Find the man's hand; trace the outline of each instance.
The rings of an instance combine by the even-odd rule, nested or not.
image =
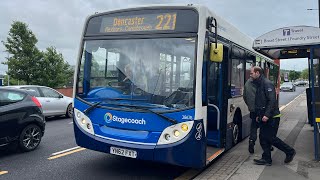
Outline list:
[[[262,120],[263,122],[267,122],[269,118],[265,116],[263,116]]]

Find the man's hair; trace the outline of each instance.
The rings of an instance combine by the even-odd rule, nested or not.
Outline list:
[[[258,72],[259,72],[260,75],[263,75],[263,71],[261,67],[257,66],[254,66],[253,69],[255,73]]]

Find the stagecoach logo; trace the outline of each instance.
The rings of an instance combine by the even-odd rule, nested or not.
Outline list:
[[[112,114],[111,113],[107,113],[104,115],[104,119],[107,123],[111,123],[112,119]]]
[[[200,122],[199,125],[198,123],[196,127],[197,133],[196,131],[195,137],[198,141],[199,140],[202,138],[202,125]]]
[[[117,122],[123,124],[133,124],[146,125],[146,121],[142,118],[143,119],[138,119],[128,118],[120,117],[110,114],[112,113],[107,113],[104,115],[104,119],[106,123]]]

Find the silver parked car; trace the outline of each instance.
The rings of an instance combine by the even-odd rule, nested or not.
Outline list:
[[[296,91],[296,89],[295,85],[291,82],[283,82],[285,83],[281,84],[280,89],[280,91],[293,91],[291,92]]]
[[[72,117],[73,113],[72,105],[73,99],[69,97],[65,96],[59,92],[51,88],[43,86],[31,85],[21,85],[19,86],[9,86],[11,87],[33,91],[34,96],[36,96],[42,106],[44,116],[48,117],[49,116],[57,116],[64,115],[69,118]]]

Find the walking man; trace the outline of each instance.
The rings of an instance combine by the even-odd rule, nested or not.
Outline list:
[[[256,97],[260,97],[255,99],[255,106],[256,120],[260,125],[260,133],[259,137],[261,146],[263,150],[262,159],[254,159],[255,164],[260,165],[264,165],[271,166],[272,164],[271,153],[270,149],[272,145],[284,152],[286,156],[284,163],[288,163],[292,161],[296,153],[296,151],[276,136],[279,125],[280,117],[280,112],[278,107],[278,103],[276,99],[276,95],[275,88],[271,81],[264,77],[261,68],[256,66],[251,69],[250,76],[253,80],[253,83],[257,86],[256,93]]]
[[[255,107],[255,102],[256,86],[253,82],[252,78],[249,78],[246,82],[244,88],[244,90],[243,97],[246,104],[247,105],[250,112],[251,125],[250,129],[249,146],[248,150],[252,155],[254,152],[254,148],[257,137],[257,132],[258,124],[256,120]]]

